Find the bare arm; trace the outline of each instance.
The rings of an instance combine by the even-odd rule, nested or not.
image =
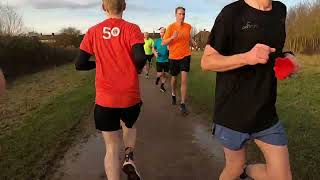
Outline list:
[[[153,47],[152,50],[152,51],[156,58],[158,58],[158,54],[157,49]]]
[[[192,47],[197,48],[197,43],[194,39],[190,38],[190,43]]]
[[[164,39],[162,42],[163,47],[164,46],[169,44],[175,39],[171,37],[167,39]]]
[[[203,56],[201,60],[201,68],[205,71],[225,72],[228,71],[236,69],[241,67],[247,65],[266,64],[268,62],[270,53],[275,52],[275,49],[262,44],[257,44],[248,52],[242,54],[238,54],[230,56],[224,56],[222,55],[217,51],[209,45],[206,46],[205,49]]]
[[[197,42],[193,39],[194,37],[192,35],[192,29],[190,32],[190,44],[193,48],[197,48]]]
[[[176,30],[171,37],[167,39],[163,39],[162,44],[163,46],[168,45],[175,39],[178,37],[178,33]]]
[[[223,72],[239,68],[247,64],[244,63],[244,56],[245,55],[241,54],[230,56],[224,56],[222,55],[209,45],[208,44],[205,48],[204,53],[201,60],[201,66],[202,70],[207,71]]]

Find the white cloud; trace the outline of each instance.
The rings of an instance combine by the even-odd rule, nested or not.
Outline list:
[[[17,7],[25,19],[25,25],[40,32],[46,33],[57,32],[61,27],[68,26],[74,26],[84,31],[91,26],[101,21],[106,17],[100,6],[102,0],[0,0],[2,3]],[[139,25],[143,31],[151,31],[160,27],[161,26],[166,26],[174,21],[174,9],[178,6],[183,6],[187,8],[187,12],[186,21],[200,29],[211,29],[213,23],[215,18],[222,8],[227,4],[236,1],[234,0],[157,0],[153,1],[147,0],[126,0],[127,4],[127,9],[124,14],[124,18]],[[281,0],[289,6],[291,6],[303,0]]]
[[[6,2],[8,3],[6,4],[13,6],[20,7],[25,7],[27,6],[32,7],[36,9],[51,9],[62,8],[71,9],[88,8],[100,5],[101,3],[101,1],[80,0],[74,1],[76,0],[56,0],[52,1],[44,0],[11,0]]]

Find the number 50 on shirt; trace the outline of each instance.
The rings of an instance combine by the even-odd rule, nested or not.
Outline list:
[[[119,36],[120,32],[120,29],[117,27],[113,27],[112,29],[109,27],[105,27],[103,28],[103,32],[104,36],[103,34],[103,39],[107,39],[106,40],[113,38],[111,37],[115,37]]]

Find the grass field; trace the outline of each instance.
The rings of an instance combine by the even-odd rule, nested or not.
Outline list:
[[[286,129],[289,141],[289,147],[292,170],[294,175],[294,179],[309,180],[319,179],[320,175],[319,166],[320,168],[320,132],[320,56],[297,56],[303,68],[302,72],[297,77],[287,80],[279,82],[277,107],[280,118]],[[215,82],[215,73],[205,72],[201,72],[200,63],[201,53],[193,53],[192,70],[189,77],[189,91],[190,101],[194,109],[199,112],[204,112],[211,116],[213,109],[213,105]],[[249,155],[252,161],[261,160],[261,155],[253,145],[249,149]]]
[[[0,179],[16,180],[29,179],[38,179],[44,176],[49,168],[52,164],[52,160],[56,157],[63,147],[70,143],[74,135],[72,131],[89,112],[93,104],[94,91],[93,80],[93,73],[80,73],[75,71],[73,65],[69,64],[45,71],[22,77],[11,83],[9,83],[6,95],[0,98],[1,103],[0,108],[1,112],[0,117]]]

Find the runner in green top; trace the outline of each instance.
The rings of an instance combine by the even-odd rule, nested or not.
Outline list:
[[[147,32],[145,32],[144,35],[144,43],[145,41],[144,47],[145,53],[147,57],[147,62],[145,68],[145,76],[148,80],[149,76],[149,71],[152,63],[153,53],[152,49],[154,45],[154,41],[149,37],[149,33]]]

